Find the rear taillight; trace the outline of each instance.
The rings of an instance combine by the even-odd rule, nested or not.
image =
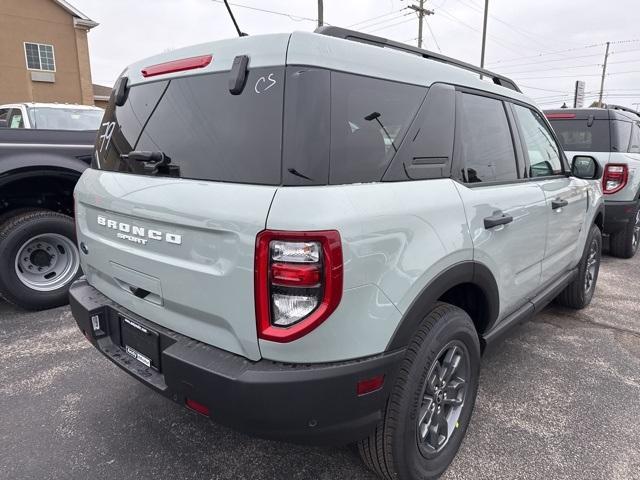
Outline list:
[[[625,164],[607,164],[605,167],[603,177],[603,193],[608,194],[612,194],[617,192],[624,188],[628,179],[628,166]]]
[[[266,230],[257,235],[255,262],[255,302],[258,334],[259,338],[279,342],[288,342],[301,337],[320,325],[336,308],[341,300],[343,284],[343,264],[340,234],[336,231],[293,232]]]

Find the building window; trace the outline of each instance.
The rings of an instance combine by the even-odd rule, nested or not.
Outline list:
[[[25,52],[27,67],[28,69],[32,70],[55,71],[55,63],[54,50],[52,45],[32,43],[25,43]]]

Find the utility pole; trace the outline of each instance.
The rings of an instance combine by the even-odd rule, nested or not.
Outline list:
[[[433,15],[435,11],[426,9],[424,7],[425,0],[419,0],[419,5],[411,5],[407,8],[414,10],[418,13],[418,18],[419,22],[418,27],[418,48],[422,48],[423,38],[423,18],[428,15]]]
[[[480,67],[484,69],[485,59],[486,38],[487,32],[487,24],[488,16],[489,0],[485,0],[484,16],[483,25],[482,39],[481,54],[481,58]]]
[[[323,25],[323,0],[318,0],[318,27],[324,26]]]
[[[599,95],[599,102],[598,100],[599,107],[602,107],[603,92],[606,73],[607,62],[609,54],[609,52],[610,42],[606,42],[606,49],[602,73],[601,83]]]

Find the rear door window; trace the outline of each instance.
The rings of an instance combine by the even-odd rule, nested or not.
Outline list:
[[[520,105],[514,105],[515,113],[518,119],[521,132],[524,142],[530,165],[529,175],[533,177],[548,176],[562,173],[562,162],[558,146],[547,126],[538,113]]]
[[[463,181],[469,183],[504,181],[512,181],[518,178],[514,146],[512,137],[503,102],[499,100],[472,94],[463,93],[458,96],[457,112],[458,118],[456,132],[456,141],[457,155],[462,165]]]
[[[427,91],[424,87],[336,72],[331,72],[331,136],[330,183],[335,184],[380,181],[384,173],[395,154]]]
[[[229,73],[225,72],[177,78],[166,82],[149,83],[131,87],[129,91],[127,101],[123,107],[109,107],[96,144],[100,169],[141,174],[158,174],[151,164],[130,160],[126,156],[132,151],[163,152],[170,160],[170,174],[177,177],[228,182],[278,185],[281,178],[281,150],[284,72],[282,67],[249,70],[243,93],[233,96],[229,91]],[[114,129],[108,142],[108,129]]]
[[[588,152],[610,152],[610,140],[609,121],[604,119],[598,120],[578,119],[550,119],[551,124],[562,146],[565,151]]]

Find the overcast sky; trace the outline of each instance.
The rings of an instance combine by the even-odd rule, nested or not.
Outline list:
[[[525,93],[536,99],[543,108],[559,107],[565,99],[571,107],[575,80],[586,81],[587,105],[597,99],[606,41],[612,41],[605,85],[605,102],[630,106],[640,101],[640,7],[637,0],[610,0],[606,2],[591,0],[490,0],[486,67],[515,79]],[[218,0],[69,0],[73,5],[100,24],[89,33],[93,82],[110,86],[127,64],[154,54],[192,44],[235,36],[235,31],[222,2]],[[427,18],[430,29],[425,25],[425,47],[479,65],[482,23],[483,0],[434,0],[425,4],[436,12]],[[412,0],[324,0],[324,19],[328,24],[353,28],[401,41],[416,44],[418,18],[406,8]],[[317,10],[317,0],[232,0],[236,17],[242,29],[251,35],[314,29]],[[285,13],[291,16],[256,11],[239,5]]]

